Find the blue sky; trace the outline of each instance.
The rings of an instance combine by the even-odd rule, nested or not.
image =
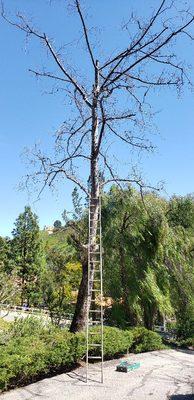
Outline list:
[[[0,235],[10,235],[15,220],[26,204],[30,204],[39,217],[41,227],[52,224],[55,219],[60,219],[64,208],[71,209],[71,192],[73,187],[70,183],[60,184],[56,192],[52,193],[47,190],[42,194],[40,201],[34,202],[35,196],[30,197],[26,192],[18,191],[17,187],[26,171],[27,167],[21,155],[25,147],[32,147],[35,142],[41,143],[42,147],[49,148],[52,142],[52,135],[69,113],[62,96],[44,94],[48,87],[47,83],[38,81],[28,72],[28,68],[37,68],[50,62],[44,49],[35,41],[26,42],[23,34],[8,25],[4,21],[0,21],[0,51],[1,55],[0,70],[0,83],[1,87],[0,96],[1,121],[0,128],[0,169],[1,185],[0,208]],[[178,194],[183,195],[194,192],[194,182],[193,178],[194,164],[194,137],[193,133],[194,121],[194,94],[186,88],[180,100],[175,93],[167,90],[152,96],[152,101],[157,112],[154,120],[159,133],[153,136],[153,141],[157,148],[155,154],[142,156],[141,167],[147,180],[154,184],[159,181],[165,181],[165,187],[166,195]],[[50,1],[44,0],[5,0],[5,6],[13,16],[17,10],[21,10],[32,18],[35,24],[55,39],[57,46],[79,37],[80,29],[79,21],[71,11],[67,12],[64,6],[65,0]],[[132,0],[114,0],[114,8],[112,0],[92,0],[84,0],[88,8],[88,23],[100,27],[100,31],[95,30],[95,34],[100,36],[99,42],[106,52],[118,47],[122,48],[123,34],[119,28],[122,21],[128,14],[134,3]],[[88,62],[83,50],[79,56],[75,52],[68,50],[68,63],[75,62],[79,59],[80,67],[84,71],[88,69]],[[194,55],[194,47],[184,41],[177,47],[180,53],[188,62],[192,62]],[[155,0],[138,0],[138,11],[140,15],[151,12],[153,4],[160,4]]]

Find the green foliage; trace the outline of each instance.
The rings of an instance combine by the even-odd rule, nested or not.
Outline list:
[[[123,304],[118,302],[115,302],[112,306],[111,308],[105,309],[105,319],[108,324],[109,325],[118,327],[122,329],[126,328],[127,325],[126,312],[125,308]]]
[[[62,224],[60,220],[56,220],[53,225],[54,225],[54,228],[57,229],[61,229],[62,228]]]
[[[177,328],[177,322],[175,321],[169,321],[166,323],[166,327],[169,332],[176,332]]]
[[[129,348],[131,347],[133,339],[133,334],[129,331],[123,331],[117,328],[113,327],[106,327],[105,325],[104,330],[104,334],[103,338],[104,342],[104,357],[107,358],[114,357],[115,355],[122,354],[126,353]],[[100,343],[100,338],[101,332],[99,327],[96,327],[91,329],[93,333],[97,333],[96,334],[92,336],[94,342],[96,343]],[[95,347],[90,349],[90,353],[93,355],[98,355],[99,353],[99,349]]]
[[[187,338],[194,337],[194,307],[192,303],[192,301],[190,305],[190,303],[185,306],[183,315],[179,315],[177,318],[176,334],[179,339],[186,340]]]
[[[17,275],[12,272],[9,276],[6,272],[0,270],[0,303],[4,304],[8,304],[13,303],[16,301],[17,301],[19,290],[16,279],[17,277]]]
[[[37,290],[39,286],[38,282],[39,278],[43,265],[42,243],[41,243],[38,224],[38,219],[36,215],[32,212],[30,207],[25,207],[24,212],[20,214],[15,223],[15,227],[12,233],[13,234],[12,247],[12,254],[15,265],[17,270],[17,274],[20,280],[21,292],[21,303],[27,302],[28,305],[33,304],[35,305],[39,303],[40,299],[40,294],[38,290]]]
[[[108,320],[114,322],[118,326],[132,326],[141,324],[152,330],[158,316],[176,316],[177,320],[181,319],[185,314],[192,325],[192,294],[194,289],[193,256],[194,240],[192,231],[193,221],[194,201],[191,197],[173,199],[169,202],[152,193],[145,194],[143,203],[140,195],[134,190],[129,188],[121,192],[117,187],[112,187],[109,193],[104,195],[102,211],[103,223],[103,240],[105,273],[104,286],[106,295],[112,297],[115,303],[112,309],[112,316],[108,315]],[[122,315],[116,312],[118,307],[122,308]]]
[[[146,328],[142,327],[138,327],[133,329],[132,328],[133,342],[133,350],[137,353],[149,351],[160,350],[166,347],[163,344],[161,336],[155,332],[147,330]]]
[[[12,324],[5,328],[7,333],[4,342],[0,342],[1,349],[0,366],[0,390],[5,390],[12,387],[19,386],[31,381],[36,380],[50,373],[56,373],[71,367],[85,355],[86,347],[85,332],[72,334],[65,329],[61,329],[50,324],[45,324],[36,318],[32,318],[21,319],[17,320]],[[104,327],[104,358],[108,359],[118,355],[126,353],[132,346],[134,341],[135,351],[148,351],[162,348],[161,339],[158,335],[143,328],[134,330],[122,330],[112,327]],[[91,329],[96,334],[92,337],[96,343],[100,342],[100,336],[101,332],[99,326]],[[99,355],[99,348],[95,347],[91,347],[90,354]]]
[[[3,390],[13,386],[20,385],[34,379],[40,375],[46,374],[50,371],[58,370],[63,367],[67,367],[75,362],[75,352],[73,348],[73,335],[66,330],[61,330],[50,325],[46,326],[37,319],[27,318],[24,320],[18,320],[11,326],[7,342],[1,346],[0,369],[0,389]]]
[[[10,326],[10,323],[5,320],[6,319],[0,318],[0,332],[2,332],[3,330],[3,332],[8,330]]]
[[[2,272],[11,273],[14,267],[13,261],[11,255],[11,240],[8,238],[6,238],[0,237],[0,271]]]
[[[64,315],[68,310],[69,304],[72,300],[72,295],[73,291],[77,290],[81,276],[81,266],[79,262],[68,262],[73,257],[69,254],[70,250],[70,245],[69,247],[66,242],[65,246],[63,242],[63,246],[51,246],[47,247],[46,256],[46,265],[41,277],[41,283],[43,298],[44,305],[48,308],[52,322],[59,324],[61,320]]]
[[[189,338],[188,338],[184,340],[182,340],[178,342],[177,341],[178,346],[185,348],[191,347],[194,348],[194,336]]]
[[[168,219],[170,224],[173,226],[181,226],[186,229],[192,228],[193,230],[194,226],[194,198],[191,196],[187,196],[183,197],[173,196],[169,203]]]
[[[116,188],[112,188],[109,194],[105,197],[103,206],[104,228],[105,272],[105,288],[108,294],[117,302],[122,298],[123,304],[125,308],[126,320],[128,324],[135,325],[143,321],[148,328],[153,328],[153,324],[158,312],[165,313],[163,312],[172,313],[172,308],[170,302],[170,295],[168,273],[164,265],[165,250],[167,246],[168,228],[165,219],[166,202],[156,196],[151,194],[147,194],[144,199],[145,207],[140,196],[136,191],[129,189],[122,193]]]

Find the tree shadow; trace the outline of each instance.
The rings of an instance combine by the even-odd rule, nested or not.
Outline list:
[[[184,394],[186,395],[176,394],[178,395],[173,395],[169,397],[169,400],[194,400],[194,394]]]
[[[179,352],[187,354],[194,355],[194,350],[181,348],[177,348],[175,349],[178,353]]]

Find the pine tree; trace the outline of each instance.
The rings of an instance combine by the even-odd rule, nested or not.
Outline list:
[[[12,247],[13,251],[13,256],[17,270],[17,274],[21,288],[21,304],[27,301],[27,305],[34,304],[38,303],[39,297],[38,282],[43,265],[43,261],[41,240],[39,230],[38,221],[38,217],[32,212],[30,207],[26,205],[24,212],[20,214],[16,220],[14,229],[12,233],[13,235]]]

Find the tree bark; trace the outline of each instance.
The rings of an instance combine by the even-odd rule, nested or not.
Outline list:
[[[90,251],[90,273],[89,292],[88,289],[88,264],[83,266],[83,273],[81,283],[79,289],[77,302],[75,312],[70,329],[71,333],[72,332],[80,331],[86,328],[88,310],[90,307],[91,302],[92,294],[91,290],[93,286],[95,260],[95,255],[93,252],[96,250],[97,242],[98,214],[99,212],[99,202],[100,188],[99,183],[98,160],[98,153],[99,155],[98,146],[98,127],[99,123],[98,118],[98,106],[99,84],[99,68],[98,61],[96,61],[95,76],[95,83],[93,87],[92,117],[91,142],[91,151],[90,174],[90,205],[89,209],[90,217],[89,236],[88,241],[88,251]]]
[[[150,303],[148,303],[143,305],[143,313],[144,325],[147,329],[152,330],[154,329],[154,323],[156,318],[157,312],[157,307],[154,305]]]
[[[75,310],[73,318],[70,329],[71,332],[75,333],[75,332],[83,330],[86,322],[87,310],[87,293],[88,285],[87,287],[88,277],[88,263],[86,262],[82,267],[82,277],[79,289],[77,301]]]

